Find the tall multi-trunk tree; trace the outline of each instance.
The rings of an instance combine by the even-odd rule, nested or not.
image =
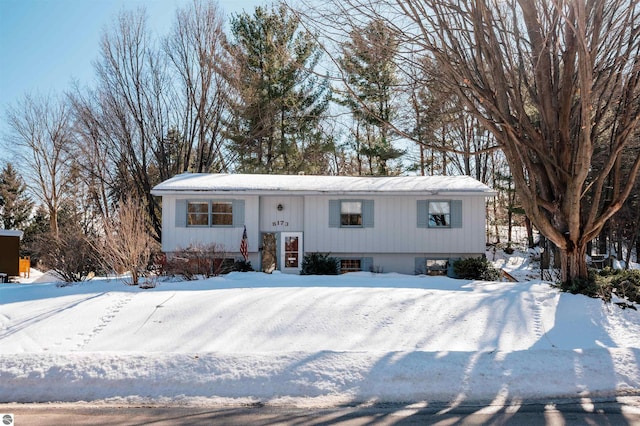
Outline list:
[[[587,277],[586,247],[629,196],[640,167],[640,152],[630,149],[630,141],[638,132],[640,113],[640,7],[637,0],[480,0],[458,1],[428,0],[384,0],[380,1],[342,0],[333,4],[351,13],[345,19],[358,20],[365,16],[381,16],[393,27],[403,43],[410,44],[437,62],[442,83],[458,93],[470,112],[491,132],[505,155],[514,178],[515,187],[528,217],[538,230],[559,248],[561,254],[562,280],[568,281]],[[625,156],[632,158],[631,166],[622,174],[616,166],[618,159]],[[606,186],[613,188],[606,203],[601,200]],[[605,149],[605,162],[593,161]]]
[[[325,78],[319,78],[314,70],[319,58],[319,48],[313,37],[299,28],[299,21],[281,4],[270,11],[258,6],[252,15],[245,13],[231,18],[231,37],[227,47],[228,58],[220,63],[221,70],[230,87],[231,116],[227,128],[230,151],[235,154],[236,169],[245,172],[278,172],[291,173],[308,171],[309,159],[322,160],[331,152],[331,139],[325,139],[318,129],[328,107],[328,84]]]

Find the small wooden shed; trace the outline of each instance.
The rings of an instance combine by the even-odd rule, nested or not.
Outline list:
[[[19,245],[23,232],[18,230],[10,230],[0,229],[0,281],[11,276],[19,276],[19,266],[20,256]]]

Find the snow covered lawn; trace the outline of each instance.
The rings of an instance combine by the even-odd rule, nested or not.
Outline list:
[[[124,403],[248,403],[329,405],[364,402],[445,402],[456,404],[477,401],[519,401],[527,398],[602,397],[640,394],[640,312],[604,304],[599,300],[560,292],[543,282],[476,282],[435,277],[358,273],[334,277],[294,276],[281,274],[233,273],[228,276],[189,282],[159,282],[157,288],[145,290],[124,285],[118,280],[96,280],[61,288],[52,283],[0,285],[0,402],[97,401]]]

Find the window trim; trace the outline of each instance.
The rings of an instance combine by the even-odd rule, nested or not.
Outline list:
[[[338,270],[339,274],[346,273],[341,270],[342,260],[349,261],[360,261],[360,270],[349,270],[349,272],[362,272],[371,271],[373,266],[373,257],[363,256],[359,256],[355,255],[357,256],[337,257],[338,261]]]
[[[464,227],[463,220],[464,206],[465,202],[461,199],[435,199],[418,199],[416,203],[416,213],[417,219],[416,224],[417,228],[421,228],[435,230],[459,229]],[[429,202],[449,202],[449,221],[448,226],[430,226]]]

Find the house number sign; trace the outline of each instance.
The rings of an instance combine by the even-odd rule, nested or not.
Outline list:
[[[272,226],[276,227],[277,226],[282,226],[287,227],[289,226],[289,222],[288,221],[278,220],[279,221],[274,221],[272,222]]]

